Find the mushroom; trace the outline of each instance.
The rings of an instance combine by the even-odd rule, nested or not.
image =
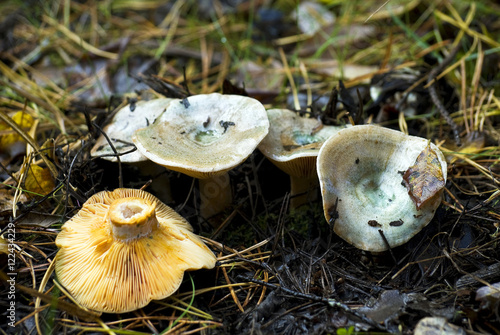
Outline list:
[[[447,321],[445,317],[432,316],[428,316],[423,318],[419,320],[413,331],[413,335],[438,335],[442,334],[451,335],[466,335],[467,333],[464,329]]]
[[[180,285],[185,271],[206,268],[210,269],[215,266],[216,258],[200,238],[193,233],[190,224],[172,209],[147,192],[140,190],[125,188],[97,193],[87,200],[77,214],[64,224],[56,239],[56,244],[59,249],[55,262],[55,270],[59,281],[82,306],[98,311],[120,313],[131,311],[145,306],[152,300],[162,299],[174,293]]]
[[[140,101],[133,104],[129,104],[120,109],[113,117],[109,123],[104,127],[103,131],[113,143],[113,145],[120,156],[120,162],[133,163],[147,161],[148,159],[137,150],[124,154],[123,153],[130,151],[133,147],[127,143],[132,143],[132,137],[136,130],[146,127],[152,123],[166,108],[170,102],[174,100],[169,98],[163,98],[146,101]],[[95,143],[91,151],[91,156],[96,157],[101,156],[101,158],[114,162],[118,161],[116,156],[105,136],[101,134]]]
[[[265,109],[261,103],[255,99],[237,95],[223,95],[216,93],[191,96],[188,98],[172,102],[164,113],[159,116],[153,124],[136,132],[133,140],[140,152],[150,160],[169,169],[180,172],[198,179],[201,199],[201,217],[208,218],[221,212],[231,204],[232,197],[228,171],[243,162],[254,150],[268,132],[269,123]]]
[[[446,161],[440,150],[426,139],[407,135],[398,131],[371,125],[363,125],[345,129],[328,139],[320,150],[317,168],[323,200],[324,214],[326,219],[341,238],[361,249],[373,252],[381,252],[405,243],[431,221],[437,208],[440,204],[447,173]],[[432,187],[418,184],[413,180],[416,175],[424,181],[436,181]],[[430,162],[431,166],[421,165],[422,161]]]
[[[119,156],[120,161],[139,170],[140,176],[155,178],[155,182],[151,186],[154,191],[160,198],[168,203],[172,200],[168,175],[164,174],[165,169],[151,162],[137,150],[130,152],[133,148],[132,137],[136,130],[149,126],[165,110],[169,103],[176,99],[161,98],[147,101],[139,101],[135,103],[126,105],[120,109],[103,129]],[[111,147],[106,137],[102,133],[96,141],[91,151],[92,157],[98,157],[113,162],[118,162],[117,156]]]
[[[316,200],[316,189],[318,185],[318,177],[316,171],[316,160],[320,149],[324,141],[345,127],[325,126],[319,121],[315,119],[301,117],[296,113],[290,110],[284,109],[271,109],[267,111],[270,124],[269,132],[259,145],[259,150],[275,165],[290,176],[291,192],[290,208],[296,208],[308,201],[312,201]]]

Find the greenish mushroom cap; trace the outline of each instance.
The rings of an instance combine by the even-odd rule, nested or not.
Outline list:
[[[308,177],[316,174],[316,158],[323,143],[330,137],[346,127],[326,126],[321,124],[318,120],[309,118],[301,117],[296,113],[290,110],[284,109],[271,109],[267,111],[270,124],[269,132],[259,145],[259,150],[274,164],[289,175],[299,177]]]
[[[154,122],[157,117],[162,113],[173,99],[164,98],[145,101],[140,101],[135,103],[135,107],[132,111],[131,105],[126,105],[117,112],[109,123],[103,129],[112,143],[118,153],[124,153],[133,149],[133,146],[122,142],[132,143],[132,135],[139,129],[145,127]],[[95,144],[91,151],[92,157],[103,156],[102,158],[113,162],[118,162],[113,150],[106,139],[101,133]],[[132,163],[146,161],[148,159],[137,150],[120,156],[121,162]]]
[[[429,145],[437,160],[437,167],[444,181],[443,186],[446,181],[447,165],[444,157],[440,150],[426,139],[407,135],[398,131],[371,125],[363,125],[345,129],[325,142],[319,153],[317,169],[322,193],[325,218],[332,225],[335,232],[346,241],[363,250],[374,252],[380,252],[405,243],[431,221],[437,208],[440,204],[444,188],[437,190],[435,195],[419,207],[415,204],[403,182],[403,174],[414,165],[418,157]]]
[[[223,95],[216,93],[191,96],[183,100],[176,100],[169,105],[165,112],[160,115],[153,124],[136,132],[133,140],[140,152],[150,160],[169,169],[181,172],[196,178],[207,178],[222,174],[243,162],[255,149],[268,132],[269,124],[265,108],[260,102],[252,98],[235,95]]]

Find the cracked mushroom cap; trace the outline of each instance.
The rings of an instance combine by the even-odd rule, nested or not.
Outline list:
[[[426,139],[407,135],[398,131],[371,125],[361,125],[342,130],[325,142],[318,156],[318,173],[323,200],[325,218],[333,227],[334,231],[346,241],[363,250],[374,252],[380,252],[405,243],[430,222],[440,203],[446,179],[447,167],[445,159],[440,150]],[[412,178],[418,175],[421,180],[433,181],[434,173],[440,180],[430,186],[421,187]],[[419,191],[426,195],[429,187],[435,188],[430,196],[419,202],[414,201]],[[432,166],[416,166],[423,154]],[[413,189],[406,184],[404,177],[410,180]],[[382,234],[388,242],[389,246],[384,242]],[[409,171],[413,175],[408,177]]]
[[[153,124],[136,132],[133,140],[140,152],[150,160],[169,169],[180,172],[199,179],[207,178],[223,174],[243,162],[255,149],[268,132],[269,124],[265,108],[260,102],[252,98],[236,95],[223,95],[216,93],[191,96],[185,99],[172,102],[164,113],[159,116]]]
[[[170,102],[174,100],[169,98],[163,98],[146,101],[141,101],[137,102],[133,105],[126,105],[117,112],[112,119],[103,129],[113,144],[118,153],[124,153],[134,149],[132,145],[121,142],[122,141],[132,143],[132,137],[136,130],[146,127],[150,124],[163,112]],[[92,157],[103,156],[102,158],[117,163],[117,159],[105,136],[101,134],[97,140],[91,151]],[[137,150],[134,151],[120,156],[121,162],[132,163],[149,160]]]
[[[345,127],[327,126],[321,124],[318,120],[314,119],[301,117],[296,113],[290,110],[284,109],[271,109],[267,111],[270,124],[269,132],[259,145],[259,149],[270,161],[283,171],[289,175],[299,177],[309,177],[316,174],[316,160],[320,149],[324,142],[331,136],[335,134]]]
[[[185,271],[203,268],[214,268],[216,260],[214,255],[197,235],[193,233],[190,224],[172,209],[147,192],[133,189],[117,189],[111,192],[104,191],[94,195],[86,201],[78,213],[64,224],[55,242],[59,249],[56,259],[55,270],[59,281],[73,296],[84,307],[97,311],[119,313],[135,310],[146,305],[152,300],[162,299],[174,293],[180,285]]]

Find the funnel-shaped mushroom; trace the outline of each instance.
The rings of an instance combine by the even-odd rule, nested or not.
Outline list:
[[[322,145],[329,137],[335,134],[345,127],[326,126],[322,125],[320,121],[313,119],[301,117],[296,113],[292,111],[284,109],[271,109],[267,111],[270,124],[269,132],[267,136],[263,139],[258,148],[268,159],[280,169],[290,176],[291,188],[291,208],[296,208],[310,200],[311,201],[315,200],[315,190],[318,185],[318,179],[316,169],[316,162],[317,156]]]
[[[342,130],[325,142],[318,156],[318,172],[323,199],[324,213],[327,221],[332,224],[335,232],[346,241],[363,250],[375,252],[385,251],[390,247],[396,247],[406,242],[430,222],[441,200],[447,173],[446,161],[441,151],[427,140],[382,127],[366,125],[353,127]],[[415,198],[426,199],[418,202]]]
[[[131,150],[132,146],[123,142],[132,143],[132,137],[136,130],[143,128],[154,122],[154,121],[166,108],[173,99],[164,98],[145,101],[140,101],[134,104],[134,108],[130,104],[125,106],[118,111],[103,130],[112,142],[118,154],[124,153]],[[117,162],[116,156],[105,137],[101,133],[95,144],[91,151],[91,156],[103,156],[102,158],[110,161]],[[120,156],[121,161],[127,163],[134,163],[148,160],[148,159],[137,150]]]
[[[186,220],[169,207],[147,192],[133,189],[117,189],[111,192],[105,191],[96,194],[86,201],[78,213],[63,225],[62,229],[56,239],[56,244],[60,249],[56,258],[55,270],[59,281],[81,305],[97,311],[121,313],[131,311],[145,306],[152,300],[164,298],[174,293],[180,285],[185,271],[203,268],[214,268],[216,259],[214,255],[197,235],[192,232],[192,228]]]
[[[254,99],[236,95],[223,95],[216,93],[191,96],[186,99],[172,102],[164,113],[160,115],[152,125],[137,131],[133,139],[140,152],[154,162],[172,170],[177,171],[196,178],[200,179],[201,209],[202,216],[207,218],[220,212],[231,203],[231,192],[228,171],[243,162],[255,149],[268,132],[269,123],[265,109],[261,103]]]

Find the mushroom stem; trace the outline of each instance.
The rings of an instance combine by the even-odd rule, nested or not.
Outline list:
[[[295,209],[305,204],[309,201],[313,201],[317,199],[317,187],[319,186],[319,182],[318,177],[313,173],[310,177],[304,177],[290,176],[291,188],[291,193],[290,208]]]
[[[170,203],[174,201],[172,195],[170,179],[168,171],[166,168],[153,162],[149,160],[147,161],[142,161],[130,163],[133,166],[137,168],[140,175],[144,177],[153,181],[149,187],[152,192],[165,203]]]
[[[155,213],[155,204],[145,199],[134,197],[128,197],[115,200],[110,204],[108,215],[111,225],[111,232],[114,238],[121,241],[126,242],[137,239],[141,237],[147,236],[152,233],[155,228],[158,227],[158,223]]]
[[[230,184],[230,179],[228,173],[227,173],[209,178],[199,179],[199,187],[201,200],[200,211],[202,218],[209,218],[220,213],[225,209],[231,205],[232,199],[232,194]]]

